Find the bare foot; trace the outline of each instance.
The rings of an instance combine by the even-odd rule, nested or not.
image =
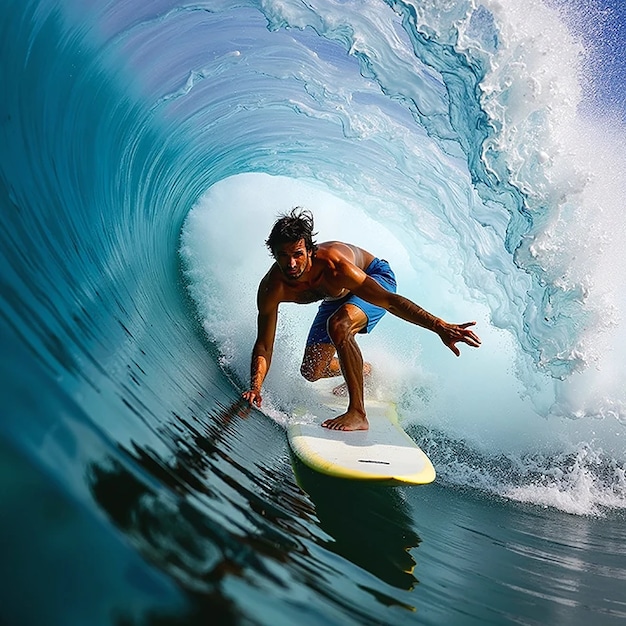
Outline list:
[[[351,431],[364,430],[368,430],[369,426],[368,422],[365,416],[357,412],[346,412],[346,413],[335,418],[324,421],[321,426],[332,430]]]
[[[342,397],[346,397],[348,395],[347,386],[345,382],[344,382],[337,386],[332,389],[332,394],[336,396]],[[370,363],[366,362],[363,365],[363,371],[364,385],[367,389],[367,384],[369,381],[372,370],[372,367]]]

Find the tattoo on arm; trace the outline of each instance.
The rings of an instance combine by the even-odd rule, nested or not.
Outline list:
[[[269,368],[269,364],[267,359],[265,356],[253,354],[251,365],[251,389],[260,389],[262,385]]]
[[[391,313],[407,321],[425,328],[434,332],[437,332],[441,324],[441,320],[410,300],[397,294],[393,303],[389,310]]]

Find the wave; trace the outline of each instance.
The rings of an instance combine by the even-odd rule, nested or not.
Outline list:
[[[447,307],[456,321],[478,318],[484,345],[477,352],[466,348],[457,361],[437,338],[388,315],[373,333],[359,340],[365,356],[374,366],[369,394],[395,402],[406,427],[428,429],[418,440],[436,462],[440,479],[452,485],[469,485],[513,499],[541,503],[547,501],[567,512],[597,514],[603,509],[624,507],[624,464],[620,420],[592,419],[571,415],[542,415],[537,409],[537,398],[530,395],[519,378],[519,347],[502,331],[489,325],[486,306],[474,298],[458,274],[450,275],[451,260],[446,251],[431,251],[428,243],[421,243],[419,264],[388,226],[362,212],[364,197],[354,205],[333,195],[318,183],[253,173],[229,178],[213,186],[186,218],[180,247],[188,284],[206,335],[219,351],[219,363],[240,389],[247,384],[250,354],[256,331],[256,287],[271,263],[264,242],[279,209],[304,204],[314,211],[319,241],[337,238],[354,242],[392,261],[401,292],[435,312]],[[315,402],[315,387],[298,376],[304,343],[317,306],[282,305],[272,368],[265,384],[267,414],[284,426],[290,414],[303,401]],[[554,412],[557,388],[553,386],[549,405]],[[578,474],[572,474],[572,458]],[[583,483],[588,483],[583,499]]]
[[[372,6],[350,21],[334,3],[321,4],[316,11],[301,11],[289,4],[263,5],[270,31],[288,32],[299,61],[266,67],[264,58],[246,62],[246,74],[271,76],[259,101],[274,112],[296,112],[288,127],[295,140],[276,151],[272,166],[251,168],[274,175],[274,180],[242,176],[213,185],[192,211],[182,243],[193,291],[207,331],[238,381],[246,380],[248,350],[253,340],[253,310],[240,302],[253,303],[255,285],[267,260],[260,245],[276,214],[298,204],[308,205],[321,220],[322,239],[343,238],[379,250],[378,239],[366,235],[385,229],[391,239],[386,255],[407,266],[400,282],[405,294],[447,319],[481,318],[486,347],[456,368],[452,384],[448,363],[433,344],[404,351],[399,365],[388,354],[398,355],[397,345],[416,346],[415,332],[397,326],[375,346],[384,369],[394,372],[385,383],[409,401],[406,414],[430,425],[444,423],[450,434],[494,455],[512,449],[552,446],[561,454],[565,447],[594,446],[623,463],[624,396],[616,338],[623,336],[621,269],[624,263],[619,201],[624,182],[618,157],[624,136],[620,122],[580,113],[584,101],[580,78],[585,51],[556,10],[532,3],[484,5],[473,11],[461,2],[446,14],[436,5],[391,4],[388,22]],[[283,326],[288,353],[298,355],[304,326],[289,312]],[[541,24],[550,23],[550,37],[536,41]],[[297,356],[276,369],[296,373]],[[359,74],[344,75],[352,57],[358,64]],[[345,48],[348,58],[338,57],[333,44]],[[234,248],[223,233],[232,233],[240,244]],[[313,183],[294,190],[295,178]],[[286,83],[304,86],[298,97]],[[275,393],[287,407],[289,403],[282,388]],[[330,43],[312,39],[311,29]],[[424,403],[422,389],[428,388],[429,403]],[[218,215],[222,228],[213,229]],[[222,269],[239,266],[237,273]]]
[[[292,471],[281,428],[294,401],[313,392],[297,375],[303,337],[315,309],[287,306],[282,313],[277,357],[268,384],[270,428],[248,419],[233,427],[254,336],[254,292],[270,261],[262,244],[277,213],[300,203],[313,209],[321,239],[344,238],[388,257],[397,273],[401,292],[450,322],[476,318],[484,346],[453,360],[434,337],[388,316],[361,346],[375,366],[374,392],[394,399],[409,429],[434,458],[444,486],[468,488],[587,516],[624,508],[626,398],[621,353],[625,342],[621,199],[624,194],[624,127],[618,113],[595,100],[586,82],[591,44],[572,29],[568,12],[532,0],[495,2],[321,1],[313,5],[294,1],[179,3],[8,1],[1,8],[0,33],[2,97],[0,103],[1,315],[3,390],[7,417],[1,421],[2,450],[16,451],[79,510],[107,514],[147,556],[190,588],[216,591],[215,567],[267,573],[261,556],[277,533],[291,548],[297,564],[303,535],[319,536],[303,495],[284,491]],[[171,513],[202,537],[192,549],[164,528]],[[124,554],[123,541],[110,530],[102,541]],[[167,583],[157,581],[169,599],[178,595]],[[130,481],[134,485],[119,502],[115,494]],[[155,533],[141,533],[142,518]],[[298,570],[311,585],[325,585]]]

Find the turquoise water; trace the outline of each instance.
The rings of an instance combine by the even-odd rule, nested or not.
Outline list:
[[[1,624],[556,624],[619,623],[625,618],[626,401],[622,357],[625,302],[622,210],[624,135],[618,85],[608,98],[589,27],[594,12],[563,14],[533,0],[494,3],[302,2],[22,2],[6,0],[0,17],[0,143],[2,395],[5,409],[0,424]],[[240,403],[254,337],[254,291],[270,260],[262,244],[277,213],[302,203],[314,211],[320,239],[347,239],[391,260],[401,292],[449,321],[477,320],[483,346],[456,359],[431,335],[387,316],[361,346],[374,367],[373,393],[395,401],[407,431],[429,452],[439,474],[435,485],[414,489],[374,488],[317,477],[291,458],[283,429],[295,404],[315,393],[298,375],[298,362],[314,307],[284,307],[263,414]]]

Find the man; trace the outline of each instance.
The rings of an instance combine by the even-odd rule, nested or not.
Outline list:
[[[242,394],[249,403],[260,407],[262,402],[261,387],[270,367],[277,323],[278,307],[281,302],[307,303],[322,300],[308,337],[300,372],[309,381],[343,374],[349,399],[348,409],[344,414],[324,422],[323,427],[338,430],[368,430],[368,423],[364,403],[364,364],[354,334],[370,332],[387,310],[402,319],[437,333],[445,345],[459,357],[458,341],[477,348],[482,341],[469,327],[476,323],[450,324],[434,316],[403,296],[397,294],[395,277],[387,262],[356,246],[338,241],[325,242],[318,245],[314,242],[313,217],[309,211],[297,207],[276,221],[266,243],[276,261],[260,282],[257,296],[258,316],[257,336],[252,353],[250,389]]]

